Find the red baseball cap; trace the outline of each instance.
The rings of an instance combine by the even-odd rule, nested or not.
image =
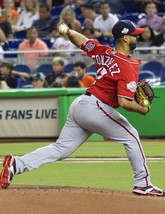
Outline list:
[[[121,20],[119,21],[114,25],[112,29],[112,33],[115,39],[123,37],[125,35],[138,35],[143,33],[144,31],[144,29],[142,28],[137,28],[133,22],[129,20]]]

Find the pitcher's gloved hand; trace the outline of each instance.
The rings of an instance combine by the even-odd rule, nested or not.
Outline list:
[[[149,84],[147,80],[145,79],[143,80],[139,82],[138,81],[137,88],[135,94],[135,101],[140,105],[144,107],[148,107],[150,109],[152,103],[154,98],[155,98],[153,89],[152,88]]]

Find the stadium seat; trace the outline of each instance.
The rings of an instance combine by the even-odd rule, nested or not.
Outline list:
[[[83,25],[85,18],[81,15],[77,16],[76,15],[76,19]]]
[[[152,85],[160,85],[161,84],[161,80],[160,77],[155,76],[155,75],[152,71],[148,70],[142,70],[141,72],[140,70],[139,77],[139,81],[143,80],[144,79],[148,80],[151,86]]]
[[[43,73],[46,77],[48,75],[53,71],[52,64],[42,64],[37,68],[36,72],[38,73],[40,72]]]
[[[165,77],[165,69],[162,63],[158,61],[150,61],[146,63],[145,63],[142,68],[142,70],[145,70],[152,71],[156,77],[159,77],[161,81],[163,81]]]
[[[87,73],[89,74],[91,72],[95,73],[96,76],[96,72],[97,72],[95,64],[92,64],[91,66],[87,68]]]
[[[109,46],[111,47],[115,47],[116,43],[114,39],[113,38],[109,38],[108,43]]]
[[[14,33],[14,38],[19,39],[26,39],[26,30],[21,30]]]
[[[11,39],[13,40],[8,40],[6,43],[6,50],[18,50],[19,44],[24,41],[21,39]]]
[[[109,38],[99,37],[96,39],[100,42],[99,43],[106,45],[109,45],[111,47],[115,47],[115,40],[113,38]]]
[[[131,3],[125,6],[125,8],[123,12],[121,13],[140,13],[139,7],[139,3],[138,2],[136,3],[133,1],[132,5]]]
[[[24,64],[16,64],[18,65],[14,66],[14,70],[22,72],[27,72],[25,73],[31,74],[31,70],[29,66]]]
[[[64,72],[67,74],[73,71],[74,67],[75,66],[71,63],[64,66]]]
[[[20,43],[24,40],[21,39],[14,39],[6,41],[4,45],[3,44],[3,49],[6,51],[15,51],[16,50],[17,52]],[[4,54],[4,57],[7,58],[12,58],[17,57],[18,54],[13,54],[15,53],[7,54],[8,53]]]
[[[136,24],[138,22],[139,18],[139,13],[126,13],[120,16],[121,21],[122,20],[129,20],[135,23]]]
[[[53,7],[50,12],[51,14],[51,16],[59,18],[60,15],[62,10],[63,10],[64,7],[62,6],[55,6],[57,7]]]
[[[81,8],[79,7],[75,7],[74,11],[76,15],[77,16],[82,15],[81,10]]]
[[[43,38],[42,37],[42,41],[44,41],[47,45],[48,48],[51,49],[53,45],[53,41],[51,39]]]
[[[31,88],[31,82],[29,78],[27,78],[23,80],[22,78],[18,77],[17,80],[17,88]]]
[[[139,81],[143,80],[144,79],[150,79],[155,78],[155,76],[153,72],[148,70],[142,70],[141,72],[140,70],[139,77]]]

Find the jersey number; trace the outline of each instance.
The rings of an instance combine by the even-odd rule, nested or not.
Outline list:
[[[110,73],[112,77],[113,75],[114,77],[114,74],[120,73],[120,68],[119,68],[117,63],[114,63],[112,66],[106,69],[103,67],[102,67],[97,70],[97,79],[101,79],[105,74]]]

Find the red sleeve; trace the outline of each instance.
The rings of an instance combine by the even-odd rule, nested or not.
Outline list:
[[[118,96],[123,97],[130,99],[134,99],[136,89],[136,85],[137,85],[135,81],[133,81],[127,82],[123,80],[124,81],[118,81]]]
[[[129,66],[129,64],[126,66],[122,66],[121,73],[121,75],[118,81],[117,87],[118,95],[119,96],[124,97],[130,99],[134,99],[135,93],[137,87],[138,75],[138,66]],[[124,67],[126,68],[123,68]]]
[[[99,53],[99,49],[101,51],[105,48],[105,44],[104,46],[102,45],[97,41],[93,39],[89,39],[88,41],[82,44],[80,48],[86,52],[89,57],[92,57],[92,55],[95,55]]]

